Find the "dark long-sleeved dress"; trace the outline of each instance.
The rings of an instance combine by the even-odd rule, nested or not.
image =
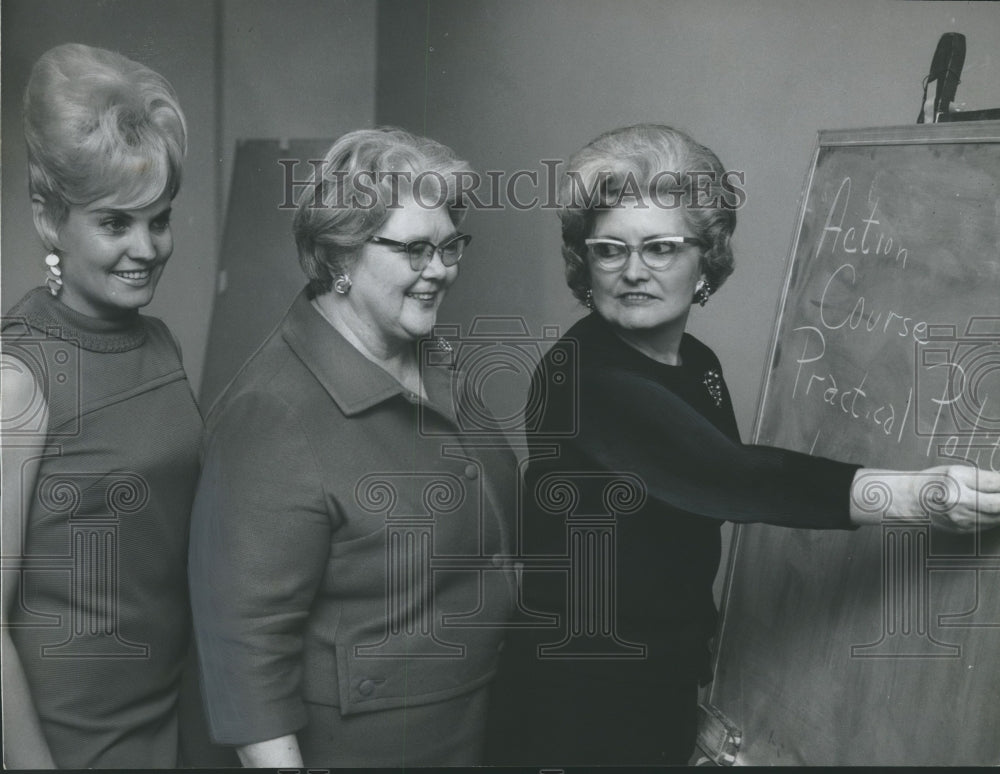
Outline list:
[[[742,444],[719,362],[712,351],[689,334],[683,338],[679,366],[659,364],[626,344],[595,313],[577,323],[547,354],[537,371],[526,415],[533,446],[522,495],[522,608],[558,616],[557,624],[510,630],[491,706],[488,760],[493,763],[548,765],[683,763],[694,749],[697,688],[711,679],[709,643],[717,625],[712,586],[719,566],[722,522],[761,522],[803,528],[849,528],[849,493],[856,466],[779,449]]]

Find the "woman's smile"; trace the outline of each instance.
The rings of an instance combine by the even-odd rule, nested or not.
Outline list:
[[[112,270],[112,275],[133,287],[143,287],[149,282],[153,275],[155,265],[144,269],[130,270]]]
[[[655,296],[648,293],[637,291],[630,291],[619,294],[617,298],[620,302],[628,305],[637,304],[644,304],[653,302],[659,299]]]
[[[409,291],[404,294],[408,297],[424,305],[431,306],[437,301],[440,295],[440,291],[437,289],[432,290],[416,291]]]
[[[439,251],[435,251],[429,263],[419,271],[414,270],[405,249],[389,244],[369,243],[364,246],[358,259],[349,269],[352,285],[349,293],[338,298],[337,313],[344,316],[346,326],[362,339],[368,351],[384,353],[396,351],[401,344],[408,347],[414,342],[431,334],[435,324],[438,309],[459,271],[457,263],[445,267]],[[383,238],[402,244],[418,241],[442,244],[455,235],[455,228],[448,210],[442,207],[427,209],[407,197],[401,206],[393,210],[379,231]]]
[[[135,208],[119,207],[110,196],[87,205],[73,205],[59,231],[59,246],[63,262],[61,302],[81,313],[109,319],[135,311],[151,302],[157,285],[173,249],[173,243],[170,225],[171,207],[171,193],[165,190],[152,204]]]

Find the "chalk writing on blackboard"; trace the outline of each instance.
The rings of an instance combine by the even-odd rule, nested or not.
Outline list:
[[[754,433],[753,441],[881,468],[907,470],[954,463],[1000,470],[1000,122],[822,132],[804,191]],[[932,531],[929,526],[902,526],[884,521],[881,528],[822,533],[748,524],[737,529],[730,558],[711,703],[743,731],[739,763],[827,765],[995,765],[1000,759],[1000,568],[1000,529],[960,538]],[[960,697],[961,712],[928,711],[928,697]],[[873,494],[867,505],[877,514],[883,500]]]

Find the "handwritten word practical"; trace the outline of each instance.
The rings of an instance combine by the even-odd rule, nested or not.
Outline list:
[[[801,352],[796,360],[797,368],[791,399],[815,395],[850,419],[871,423],[887,436],[894,435],[898,444],[902,439],[908,413],[912,407],[913,389],[909,388],[905,400],[878,398],[873,397],[866,386],[868,375],[867,371],[855,384],[851,384],[845,379],[838,379],[831,369],[818,365],[826,353],[826,338],[819,327],[805,325],[795,328],[794,333],[803,333],[803,344]]]

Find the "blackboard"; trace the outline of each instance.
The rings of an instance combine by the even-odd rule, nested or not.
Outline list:
[[[877,467],[912,470],[955,461],[1000,470],[1000,122],[821,132],[805,185],[764,380],[753,441]],[[737,763],[752,764],[857,765],[1000,765],[1000,529],[970,537],[943,535],[922,524],[906,527],[885,523],[851,532],[814,532],[753,525],[736,530],[728,563],[714,682],[707,700],[736,730],[728,741]],[[885,495],[875,486],[865,491],[865,508],[881,514]]]

